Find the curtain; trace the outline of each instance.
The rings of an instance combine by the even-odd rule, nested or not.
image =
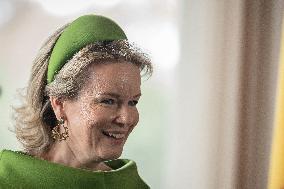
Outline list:
[[[267,186],[270,149],[273,124],[278,62],[280,31],[283,7],[283,1],[277,0],[264,1],[242,0],[238,1],[228,0],[210,0],[200,1],[191,0],[182,2],[180,20],[181,48],[180,62],[176,71],[178,89],[175,94],[175,103],[172,107],[173,109],[171,137],[169,144],[169,154],[165,163],[169,165],[165,179],[164,188],[191,188],[206,189],[211,188],[222,189],[263,189]]]

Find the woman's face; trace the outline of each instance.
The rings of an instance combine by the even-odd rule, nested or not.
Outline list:
[[[114,63],[110,63],[103,64],[91,64],[88,70],[88,78],[81,91],[80,91],[76,100],[67,100],[63,102],[63,108],[65,115],[66,122],[65,123],[69,129],[69,137],[66,141],[73,154],[81,159],[81,161],[90,161],[88,160],[99,161],[119,158],[121,154],[125,143],[129,135],[138,122],[139,118],[139,114],[136,105],[141,95],[140,86],[141,82],[140,71],[138,67],[132,64],[126,62]]]

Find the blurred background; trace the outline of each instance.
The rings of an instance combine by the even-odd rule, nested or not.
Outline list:
[[[137,161],[140,175],[152,188],[175,189],[262,189],[266,188],[268,173],[273,126],[281,28],[284,6],[284,0],[107,0],[101,1],[97,0],[0,0],[0,149],[22,150],[14,135],[9,129],[13,129],[12,108],[21,102],[17,94],[19,89],[26,87],[29,77],[32,62],[44,40],[59,27],[83,14],[100,14],[114,19],[125,31],[129,40],[134,42],[151,55],[155,69],[153,76],[149,80],[144,79],[142,85],[142,98],[139,103],[140,123],[128,141],[122,157]]]

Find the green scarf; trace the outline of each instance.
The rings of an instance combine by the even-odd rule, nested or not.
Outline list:
[[[130,160],[120,159],[107,162],[105,163],[114,170],[105,172],[103,171],[91,171],[69,167],[36,158],[26,155],[21,152],[15,152],[8,150],[3,150],[0,154],[0,188],[11,189],[9,188],[26,189],[55,189],[60,188],[77,189],[81,188],[86,189],[92,188],[93,189],[150,189],[138,175],[136,163]]]

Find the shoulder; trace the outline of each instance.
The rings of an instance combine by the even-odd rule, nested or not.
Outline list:
[[[3,153],[4,153],[9,150],[5,149],[2,149],[1,151],[0,149],[0,160],[1,158]]]
[[[3,149],[0,151],[0,162],[3,158],[4,154],[7,154],[5,153],[9,152],[9,150]]]
[[[0,153],[0,161],[2,157],[2,155],[5,150],[1,150]]]
[[[6,177],[5,178],[5,174],[2,173],[5,172],[5,169],[2,162],[3,162],[3,156],[8,153],[11,152],[12,152],[12,151],[4,149],[3,148],[0,152],[0,188],[6,188],[13,189],[17,188],[10,184],[9,183]]]
[[[4,179],[5,178],[0,177],[0,188],[3,189],[1,188],[5,189],[4,188],[14,189],[19,188],[10,184],[9,183],[9,182]]]
[[[26,153],[19,151],[15,151],[6,149],[2,149],[0,152],[0,161],[4,159],[14,157],[19,155],[23,155]]]

